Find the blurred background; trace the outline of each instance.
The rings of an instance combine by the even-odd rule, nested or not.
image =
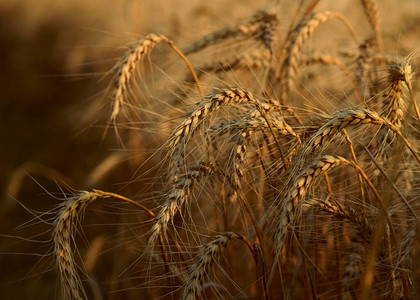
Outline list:
[[[86,185],[85,177],[119,145],[112,133],[105,134],[105,127],[111,111],[111,105],[107,104],[104,92],[109,84],[110,77],[106,75],[129,44],[135,42],[141,35],[152,32],[164,34],[181,46],[187,44],[202,34],[229,24],[266,5],[271,1],[230,0],[196,1],[178,0],[167,1],[103,0],[83,0],[61,1],[37,0],[20,1],[2,0],[0,4],[0,134],[2,142],[0,160],[0,185],[3,192],[0,207],[0,279],[1,299],[55,299],[60,295],[54,261],[50,255],[52,246],[49,242],[51,226],[36,218],[37,212],[48,212],[57,207],[58,201],[47,193],[61,195],[60,186],[67,186],[77,190],[92,187]],[[384,32],[391,32],[386,38],[406,49],[418,47],[410,37],[418,35],[419,14],[417,1],[405,1],[404,5],[388,0],[380,5]],[[361,8],[351,10],[348,0],[335,5],[344,10],[354,24],[354,20],[365,22]],[[102,185],[124,181],[118,174],[114,174],[105,181],[101,181]],[[127,165],[123,172],[135,173],[136,167]],[[44,221],[52,216],[45,215]],[[389,51],[399,52],[397,48]]]

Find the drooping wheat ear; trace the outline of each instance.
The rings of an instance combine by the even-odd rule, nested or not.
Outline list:
[[[157,44],[162,42],[166,44],[179,55],[184,62],[185,62],[197,85],[198,91],[202,96],[203,94],[198,79],[193,68],[188,60],[185,56],[175,45],[173,41],[162,35],[150,34],[144,38],[142,38],[136,46],[131,48],[127,52],[120,60],[115,68],[116,69],[116,73],[114,77],[114,81],[113,100],[114,100],[113,109],[111,116],[111,120],[115,121],[116,118],[119,113],[121,108],[128,96],[129,83],[138,65],[151,51]]]
[[[54,223],[53,236],[55,254],[60,273],[62,290],[63,295],[65,299],[85,299],[87,298],[83,290],[83,287],[78,274],[71,247],[74,240],[74,234],[81,218],[87,206],[93,202],[98,198],[108,198],[112,197],[132,204],[140,208],[153,217],[153,213],[140,203],[133,200],[117,194],[94,189],[92,192],[84,191],[74,196],[69,198],[63,203],[61,208]]]
[[[241,180],[243,177],[243,171],[244,161],[246,153],[247,147],[247,143],[254,132],[250,127],[243,130],[237,131],[238,138],[235,145],[232,150],[231,158],[229,161],[229,167],[228,174],[233,174],[233,183],[237,188],[241,187]],[[294,137],[300,144],[301,142],[299,135],[293,131],[293,129],[285,122],[283,118],[272,119],[272,124],[274,129],[277,134],[287,137]],[[258,125],[261,129],[270,130],[267,124],[263,118],[259,117],[258,124],[254,123],[257,119],[254,120],[254,122],[250,122],[255,130]],[[234,201],[236,197],[236,189],[231,196],[231,201]]]
[[[235,27],[226,27],[213,32],[196,41],[187,48],[183,49],[183,53],[186,55],[192,54],[198,52],[207,48],[233,39],[242,38],[246,39],[253,38],[262,42],[267,49],[273,52],[273,44],[277,30],[278,21],[275,12],[270,10],[268,11],[259,11],[252,17],[250,21],[239,26]]]
[[[200,165],[180,175],[176,182],[173,184],[169,193],[165,198],[165,200],[159,212],[155,218],[155,223],[151,230],[151,235],[149,239],[149,245],[154,246],[158,240],[158,238],[162,236],[166,237],[168,223],[172,221],[175,215],[181,208],[186,201],[188,201],[194,186],[201,178],[213,174],[215,171],[214,167],[210,164],[206,163],[201,163]]]
[[[402,130],[403,122],[406,112],[406,102],[408,102],[404,95],[403,89],[404,85],[408,85],[412,77],[411,63],[404,61],[404,62],[391,65],[388,70],[388,85],[383,98],[381,116],[389,120],[398,130]],[[393,141],[396,134],[386,127],[382,127],[378,133],[377,142],[378,152],[376,156],[376,159],[379,164],[386,167],[393,163],[389,162],[395,149]],[[404,183],[406,190],[410,189],[413,177],[413,173],[410,167],[405,163],[401,163],[400,166],[401,176],[398,176],[397,181]],[[379,176],[379,170],[375,170],[373,175]],[[405,147],[404,152],[409,152]]]
[[[185,148],[188,142],[195,133],[200,124],[212,114],[220,108],[224,106],[243,104],[252,104],[256,106],[259,105],[259,101],[255,99],[251,93],[240,89],[233,88],[231,89],[223,89],[219,93],[206,96],[203,101],[199,103],[199,107],[190,113],[188,117],[178,126],[168,140],[169,155],[170,155],[169,177],[170,181],[175,182],[180,171],[184,163],[184,156]]]
[[[326,212],[331,214],[339,219],[345,219],[349,221],[355,227],[358,232],[360,236],[364,241],[369,242],[373,231],[373,224],[368,218],[362,211],[358,211],[351,206],[345,203],[341,203],[337,201],[331,202],[332,198],[330,197],[325,199],[312,198],[304,203],[312,207],[317,207]]]
[[[83,192],[73,197],[68,198],[59,212],[54,225],[53,237],[55,254],[60,273],[61,279],[62,292],[65,299],[86,299],[81,281],[77,271],[77,267],[73,257],[73,251],[71,248],[71,244],[74,240],[74,233],[78,223],[78,219],[82,216],[85,209],[89,204],[96,200],[97,196],[95,193],[87,192]]]
[[[286,237],[291,227],[296,221],[299,215],[299,211],[305,203],[301,200],[305,199],[306,193],[320,175],[324,174],[334,168],[341,166],[349,166],[356,170],[359,174],[360,173],[367,184],[372,190],[380,205],[381,209],[386,210],[379,195],[366,174],[356,163],[339,156],[326,155],[314,161],[304,170],[300,173],[292,183],[279,207],[280,211],[277,211],[279,218],[275,230],[274,242],[275,246],[276,262],[278,262],[282,252]],[[344,209],[346,215],[352,219],[358,220],[348,209]],[[362,227],[366,232],[370,231],[369,225],[365,226],[366,220],[361,220]],[[390,229],[392,233],[393,231],[392,225],[388,217],[387,220]],[[273,266],[271,277],[273,276],[276,266]]]
[[[389,120],[396,128],[401,129],[402,123],[405,113],[406,105],[404,97],[403,88],[404,84],[408,84],[411,80],[412,76],[412,71],[411,64],[405,61],[404,62],[395,64],[390,66],[388,70],[388,86],[384,95],[382,105],[382,111],[381,115]]]
[[[389,128],[394,133],[401,138],[418,162],[420,163],[420,158],[414,147],[391,122],[381,116],[377,113],[373,111],[365,109],[361,109],[359,110],[354,110],[342,111],[331,118],[325,121],[323,125],[313,134],[302,150],[300,154],[297,162],[301,161],[301,164],[297,163],[295,164],[300,167],[310,153],[317,152],[326,144],[338,133],[350,126],[360,126],[368,124],[379,125]]]
[[[326,11],[326,12],[312,14],[302,20],[290,35],[290,40],[286,41],[287,48],[286,48],[283,61],[280,72],[280,76],[281,100],[283,104],[286,103],[286,99],[289,92],[293,86],[293,82],[299,68],[301,57],[301,50],[306,41],[311,37],[316,28],[328,20],[334,18],[339,19],[347,28],[357,43],[356,35],[351,25],[343,15],[337,12]]]
[[[383,49],[383,44],[381,30],[381,24],[378,11],[377,5],[375,0],[361,0],[363,7],[370,25],[375,34],[375,38],[379,49],[382,53]]]
[[[187,300],[191,300],[200,299],[201,292],[203,288],[203,282],[205,278],[208,274],[213,263],[218,260],[221,255],[223,251],[227,246],[229,242],[237,240],[242,240],[247,239],[243,236],[232,232],[227,232],[222,234],[218,235],[211,241],[205,245],[196,258],[194,265],[190,269],[188,273],[188,278],[184,285],[183,294],[182,299]]]
[[[296,209],[305,196],[308,189],[315,181],[319,176],[332,169],[341,165],[351,165],[353,163],[342,157],[336,156],[326,155],[314,161],[303,171],[298,175],[290,187],[280,206],[280,210],[279,217],[274,239],[277,259],[279,258],[282,250],[285,238],[288,232],[289,227],[291,226],[296,218]]]

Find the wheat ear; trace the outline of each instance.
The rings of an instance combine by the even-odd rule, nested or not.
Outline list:
[[[178,126],[168,140],[168,146],[170,158],[170,168],[169,177],[171,182],[175,182],[177,179],[184,162],[184,154],[187,143],[195,133],[200,124],[213,113],[224,106],[243,104],[251,104],[257,107],[261,107],[260,102],[250,93],[244,90],[233,88],[229,89],[223,89],[218,93],[209,95],[204,97],[203,101],[199,103],[199,107],[190,113],[188,117]]]
[[[151,230],[151,235],[149,239],[149,245],[154,246],[160,237],[166,237],[168,223],[172,221],[175,215],[189,198],[195,183],[205,176],[213,174],[215,170],[211,164],[202,163],[197,167],[193,168],[185,173],[180,175],[177,181],[173,185],[162,206],[159,213],[156,215],[155,220],[156,221]]]
[[[203,283],[205,276],[209,274],[210,269],[214,262],[218,260],[224,250],[230,241],[240,240],[244,242],[250,250],[257,262],[255,255],[258,250],[253,246],[245,236],[231,232],[226,232],[216,236],[212,241],[211,241],[204,246],[196,258],[194,264],[189,271],[187,280],[184,285],[183,294],[182,299],[187,300],[200,299],[201,292],[203,287]]]
[[[186,64],[196,83],[199,94],[203,95],[202,89],[197,76],[191,64],[185,56],[175,45],[172,41],[163,35],[149,34],[149,35],[141,39],[137,45],[138,46],[133,47],[124,55],[115,68],[116,68],[116,74],[114,77],[114,84],[113,97],[114,101],[112,115],[111,113],[111,118],[114,122],[119,112],[121,107],[127,97],[129,84],[138,63],[142,61],[151,51],[157,44],[162,42],[166,44],[179,55]]]
[[[86,208],[90,204],[98,198],[106,198],[113,197],[137,206],[146,212],[151,216],[155,215],[143,205],[133,200],[117,194],[96,190],[91,191],[93,192],[84,191],[74,196],[67,199],[63,204],[54,223],[53,237],[55,257],[59,268],[63,295],[65,299],[81,299],[86,298],[80,278],[77,271],[77,267],[75,263],[71,246],[74,241],[74,235],[76,227]]]
[[[306,41],[310,38],[317,27],[332,18],[336,18],[343,22],[357,43],[356,35],[351,25],[343,15],[337,12],[326,11],[322,13],[315,13],[305,18],[301,21],[290,35],[290,39],[286,42],[288,45],[286,51],[284,60],[281,67],[280,79],[281,97],[282,104],[286,103],[286,99],[293,84],[293,81],[298,71],[300,63],[300,59],[301,50]]]
[[[414,147],[403,135],[398,128],[389,121],[373,111],[365,109],[361,109],[359,110],[351,110],[339,112],[337,115],[325,121],[324,125],[321,126],[305,145],[300,154],[298,161],[305,162],[307,156],[311,153],[317,152],[335,135],[350,126],[356,126],[368,124],[380,125],[388,128],[403,140],[405,144],[419,163],[420,163],[420,158]]]

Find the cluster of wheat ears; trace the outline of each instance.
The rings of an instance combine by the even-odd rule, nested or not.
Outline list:
[[[345,15],[331,11],[317,11],[318,0],[303,7],[287,23],[280,18],[281,4],[259,11],[238,24],[212,32],[184,48],[179,48],[165,35],[149,34],[128,49],[112,70],[113,80],[107,94],[112,104],[108,129],[114,128],[119,140],[127,148],[143,147],[139,165],[154,161],[147,187],[154,190],[124,195],[95,189],[78,193],[63,202],[55,218],[53,233],[54,252],[60,275],[62,293],[66,299],[88,298],[88,281],[76,254],[75,234],[83,228],[82,217],[90,203],[110,200],[127,202],[138,210],[138,227],[126,225],[138,240],[119,238],[120,243],[127,243],[127,269],[131,269],[130,285],[119,285],[122,290],[138,289],[147,298],[169,297],[187,299],[216,298],[305,299],[366,299],[370,298],[403,299],[420,296],[420,251],[418,179],[420,159],[418,149],[420,117],[413,86],[412,54],[399,59],[386,54],[377,6],[373,0],[363,0],[355,4],[363,8],[369,28],[364,29],[364,35],[355,31]],[[327,35],[339,30],[339,43],[332,47]],[[141,182],[144,175],[140,172],[132,177],[132,182]],[[169,57],[173,65],[158,67]]]

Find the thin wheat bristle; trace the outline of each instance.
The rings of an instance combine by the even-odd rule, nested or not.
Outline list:
[[[333,168],[343,165],[352,165],[352,163],[343,157],[337,156],[326,155],[315,161],[311,164],[303,171],[300,174],[291,185],[281,204],[281,210],[278,224],[277,225],[276,231],[274,239],[276,247],[276,255],[280,256],[288,229],[293,223],[296,217],[297,212],[296,210],[301,200],[305,197],[307,190],[314,182],[316,178]]]

